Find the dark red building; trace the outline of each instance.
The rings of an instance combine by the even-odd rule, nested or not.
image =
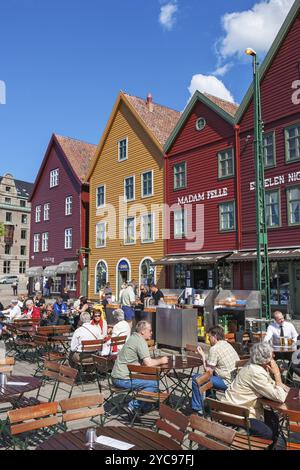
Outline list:
[[[236,170],[236,134],[234,124],[234,116],[237,109],[236,105],[212,96],[196,92],[186,108],[165,147],[166,156],[165,161],[165,201],[171,209],[170,219],[166,216],[165,221],[169,235],[166,241],[166,258],[157,262],[167,266],[168,280],[169,286],[175,288],[189,287],[202,288],[213,288],[220,284],[226,283],[226,279],[229,275],[224,268],[224,261],[233,251],[238,249],[239,238],[238,225]]]
[[[300,2],[296,1],[261,67],[261,93],[264,130],[265,183],[271,282],[271,301],[273,308],[287,309],[295,315],[300,315]],[[241,211],[241,251],[230,258],[234,265],[234,284],[236,288],[249,289],[255,288],[256,266],[256,244],[255,175],[253,145],[253,127],[254,117],[252,88],[250,88],[237,113],[236,122],[240,127],[241,183],[242,198]]]
[[[96,148],[94,145],[53,134],[36,179],[30,199],[32,210],[31,224],[29,269],[27,273],[30,279],[31,288],[34,289],[35,282],[39,280],[42,286],[46,279],[50,279],[52,294],[60,294],[66,286],[72,297],[87,292],[87,269],[85,265],[84,248],[88,248],[88,225],[89,187],[84,181],[92,157]]]

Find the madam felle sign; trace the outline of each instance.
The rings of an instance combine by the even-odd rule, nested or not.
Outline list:
[[[215,189],[206,191],[201,193],[193,194],[179,198],[178,199],[178,205],[182,205],[189,204],[196,202],[202,202],[206,200],[210,200],[215,199],[226,197],[228,196],[228,188],[224,187],[226,188]]]

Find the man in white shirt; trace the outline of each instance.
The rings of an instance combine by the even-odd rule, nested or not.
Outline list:
[[[281,311],[276,311],[273,315],[274,319],[273,323],[268,326],[266,337],[265,335],[264,341],[276,345],[280,345],[280,336],[288,339],[292,339],[295,344],[297,342],[298,334],[293,324],[289,322],[286,322],[283,315]]]
[[[6,318],[8,318],[11,322],[17,319],[23,318],[22,317],[22,313],[20,308],[18,305],[18,301],[17,299],[13,299],[9,308],[5,310],[3,310],[3,314],[4,313]]]
[[[124,312],[126,321],[129,322],[130,327],[132,327],[132,321],[134,317],[134,307],[136,299],[136,297],[134,291],[134,286],[132,282],[129,282],[127,287],[126,288],[122,293],[120,297],[120,301],[122,309]]]
[[[96,325],[91,325],[91,315],[87,312],[83,312],[80,316],[80,320],[83,325],[76,329],[72,337],[71,343],[69,361],[71,367],[75,366],[80,360],[80,354],[82,351],[82,341],[86,341],[99,340],[103,338],[100,328]],[[89,359],[88,354],[86,359]]]
[[[125,322],[125,317],[124,313],[122,309],[117,309],[113,311],[113,318],[118,322],[113,326],[112,333],[112,337],[120,337],[125,336],[127,337],[126,342],[130,336],[131,332],[131,329],[129,324],[126,320]],[[120,351],[123,347],[125,345],[118,345],[117,347],[117,351],[113,351],[116,353]]]

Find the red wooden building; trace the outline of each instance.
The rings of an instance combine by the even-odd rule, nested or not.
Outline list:
[[[32,209],[30,243],[30,255],[28,274],[32,290],[37,279],[42,286],[46,279],[51,279],[51,290],[53,295],[60,294],[66,286],[70,294],[74,297],[87,292],[87,268],[84,261],[83,248],[88,248],[88,228],[89,186],[84,181],[92,157],[96,149],[94,145],[65,137],[53,135],[38,173],[30,199]]]

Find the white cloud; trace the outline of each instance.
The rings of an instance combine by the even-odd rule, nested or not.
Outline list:
[[[173,27],[175,23],[175,15],[178,10],[178,6],[177,6],[176,2],[170,2],[170,3],[163,5],[160,10],[159,21],[162,26],[166,29],[170,31]]]
[[[295,0],[268,0],[257,3],[249,10],[225,14],[222,19],[222,25],[227,35],[218,42],[218,50],[223,59],[231,56],[244,54],[244,50],[248,47],[252,47],[258,53],[262,54],[267,52],[276,36]]]
[[[224,65],[217,68],[212,74],[212,75],[217,76],[223,77],[232,67],[233,65],[233,63],[228,63]]]
[[[223,82],[214,76],[198,74],[193,76],[190,85],[188,89],[192,97],[196,90],[198,90],[203,93],[207,93],[211,94],[220,98],[234,103],[234,99],[231,93],[226,87]]]

